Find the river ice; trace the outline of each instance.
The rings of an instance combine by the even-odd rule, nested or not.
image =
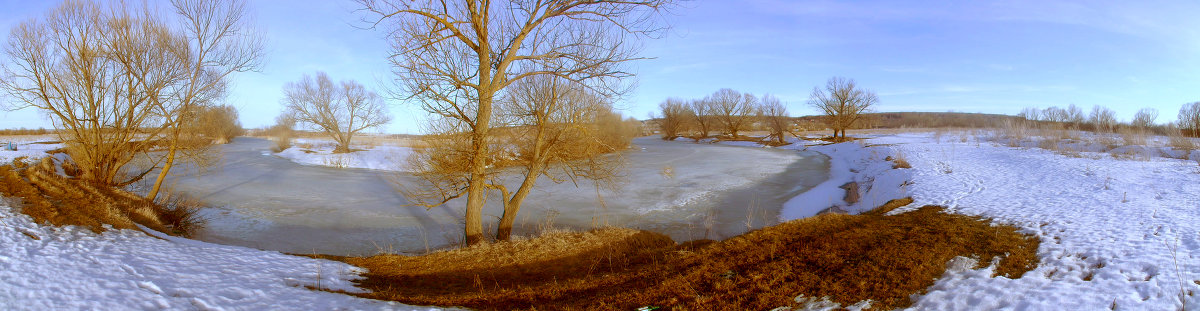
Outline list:
[[[208,220],[207,228],[198,234],[200,240],[294,253],[316,253],[340,255],[366,255],[382,252],[423,252],[460,241],[464,200],[456,200],[429,210],[408,204],[396,185],[419,186],[408,173],[389,171],[303,165],[268,153],[270,140],[241,137],[223,148],[223,159],[219,168],[203,174],[172,177],[169,185],[176,191],[189,194],[213,206],[201,212]],[[590,182],[557,184],[543,177],[518,214],[516,235],[534,234],[547,223],[558,228],[587,229],[607,224],[663,232],[678,241],[724,238],[777,222],[781,204],[828,178],[828,158],[814,152],[663,141],[650,137],[636,139],[634,148],[621,154],[628,164],[620,189],[598,189]],[[484,211],[485,230],[493,230],[501,212],[498,197],[490,199]],[[505,181],[515,188],[519,180],[512,178]]]

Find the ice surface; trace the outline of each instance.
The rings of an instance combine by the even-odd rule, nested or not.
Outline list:
[[[418,187],[411,175],[401,172],[304,165],[267,153],[271,143],[264,139],[240,138],[223,147],[224,159],[221,168],[198,176],[176,176],[168,182],[173,189],[192,195],[214,206],[201,213],[211,220],[199,237],[203,240],[294,253],[318,253],[342,255],[366,255],[382,251],[419,252],[461,241],[463,199],[430,210],[410,205],[397,190],[397,185]],[[629,164],[621,189],[598,191],[590,181],[557,184],[543,177],[518,214],[516,234],[536,233],[540,224],[550,223],[555,227],[582,229],[611,225],[652,230],[668,234],[678,241],[728,237],[776,222],[782,203],[827,178],[827,157],[811,152],[661,141],[655,138],[638,138],[633,149],[622,154]],[[501,213],[498,197],[492,197],[484,211],[485,226],[492,230]],[[504,182],[515,188],[519,181],[512,177]]]

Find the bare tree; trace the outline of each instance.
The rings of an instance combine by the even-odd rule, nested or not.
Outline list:
[[[1105,107],[1097,105],[1093,107],[1092,111],[1089,118],[1089,122],[1094,126],[1094,130],[1098,132],[1106,132],[1104,133],[1112,132],[1115,128],[1117,122],[1114,111]]]
[[[1053,123],[1063,123],[1067,121],[1069,116],[1067,110],[1054,106],[1046,108],[1042,111],[1042,120]]]
[[[1190,136],[1200,136],[1200,102],[1195,102],[1189,103],[1183,105],[1180,110],[1177,119],[1180,130],[1186,133]]]
[[[834,138],[845,138],[845,130],[850,127],[862,117],[862,113],[868,110],[878,102],[878,98],[874,92],[858,88],[854,80],[837,77],[828,80],[824,89],[814,87],[809,104],[824,113],[826,117],[826,122],[834,131]]]
[[[658,123],[663,140],[672,140],[679,137],[683,133],[687,131],[689,123],[695,118],[694,113],[690,108],[685,100],[673,97],[667,99],[660,104],[661,116]]]
[[[714,125],[715,120],[713,116],[713,104],[707,99],[695,99],[688,102],[693,118],[693,124],[698,132],[696,136],[697,140],[708,137],[711,129]]]
[[[82,169],[80,177],[93,182],[115,185],[126,185],[142,178],[154,168],[123,175],[125,167],[137,154],[147,151],[158,142],[144,137],[157,137],[168,125],[156,112],[155,105],[181,75],[181,58],[176,52],[181,39],[165,29],[162,22],[148,17],[135,19],[129,12],[130,8],[123,6],[108,10],[96,2],[68,1],[51,11],[41,20],[29,20],[17,25],[12,31],[5,52],[7,60],[3,65],[0,87],[16,101],[6,108],[15,109],[31,107],[43,110],[55,125],[70,157]]]
[[[1080,108],[1074,104],[1070,104],[1066,110],[1066,120],[1065,122],[1069,123],[1071,129],[1078,130],[1083,123],[1085,122],[1086,118],[1081,108]]]
[[[584,86],[602,97],[620,95],[628,89],[620,81],[633,75],[621,68],[622,64],[635,59],[635,37],[653,36],[663,29],[655,24],[658,9],[669,4],[670,0],[624,1],[612,0],[518,1],[495,3],[489,1],[448,1],[357,0],[372,15],[371,24],[386,27],[393,46],[393,54],[390,58],[399,88],[397,95],[417,101],[424,110],[434,115],[443,134],[467,140],[470,150],[456,159],[464,162],[468,178],[463,189],[451,189],[452,197],[467,196],[464,234],[467,245],[483,242],[481,211],[488,191],[489,161],[492,157],[494,102],[509,85],[526,78],[543,75],[556,76]]]
[[[513,85],[514,90],[502,101],[501,109],[509,116],[516,133],[507,136],[509,145],[518,147],[517,165],[523,168],[523,181],[515,192],[511,192],[504,184],[496,182],[489,183],[489,187],[498,190],[504,199],[503,210],[496,236],[497,240],[508,240],[518,212],[524,199],[533,188],[539,176],[546,176],[557,183],[570,180],[578,186],[578,180],[586,179],[611,186],[619,169],[619,158],[602,155],[627,148],[631,136],[614,138],[599,121],[616,119],[619,123],[621,115],[612,113],[611,105],[601,97],[588,92],[564,79],[551,76],[537,76],[522,80]],[[624,145],[614,145],[623,141]]]
[[[1040,120],[1042,115],[1040,111],[1034,107],[1025,107],[1017,116],[1023,119],[1028,123],[1036,122]]]
[[[773,137],[775,145],[782,145],[786,144],[786,134],[791,133],[791,119],[788,114],[787,108],[777,97],[767,94],[762,97],[759,112],[762,116],[766,127],[770,133],[769,139]]]
[[[284,86],[286,113],[299,123],[327,134],[338,143],[333,153],[346,153],[351,151],[350,147],[353,136],[364,130],[378,127],[390,122],[391,118],[381,97],[353,80],[343,81],[336,85],[325,72],[318,72],[314,78],[306,74],[297,82],[290,82]]]
[[[155,106],[165,121],[168,129],[166,134],[167,150],[162,167],[147,198],[154,200],[161,189],[161,185],[171,171],[180,149],[195,149],[195,140],[188,137],[199,133],[191,131],[186,123],[192,112],[204,111],[218,104],[226,95],[227,79],[235,73],[257,71],[261,66],[264,53],[264,44],[261,34],[254,29],[244,2],[240,0],[171,0],[172,5],[180,19],[179,31],[185,40],[178,50],[185,64],[183,77],[177,83],[165,102],[157,102]],[[191,150],[187,152],[201,163],[209,157],[206,153]],[[144,73],[141,77],[154,77],[153,73]]]
[[[1134,126],[1141,130],[1145,130],[1153,126],[1155,121],[1159,114],[1157,110],[1152,108],[1142,108],[1136,112],[1131,123]]]
[[[737,138],[739,131],[747,128],[750,123],[750,116],[755,112],[758,100],[751,94],[744,94],[728,88],[724,88],[707,97],[705,101],[710,103],[712,111],[714,116],[724,129],[724,132],[733,138]]]

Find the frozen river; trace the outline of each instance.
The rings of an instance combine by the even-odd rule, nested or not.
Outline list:
[[[396,183],[415,186],[415,180],[404,173],[301,165],[265,152],[273,143],[264,139],[240,138],[223,147],[223,160],[219,168],[201,175],[174,177],[169,183],[175,191],[186,192],[211,206],[200,213],[210,220],[197,238],[206,241],[294,253],[315,253],[339,255],[370,255],[381,251],[402,252],[421,252],[461,241],[463,199],[433,209],[411,206],[396,189]],[[525,235],[538,231],[539,225],[548,223],[557,228],[590,229],[604,224],[663,232],[678,241],[725,238],[776,222],[782,203],[828,178],[828,158],[813,152],[672,142],[649,137],[636,139],[634,149],[622,153],[628,163],[621,189],[597,191],[591,182],[556,184],[543,177],[520,210],[515,234]],[[496,197],[484,209],[485,230],[493,232],[501,211]],[[508,180],[515,189],[517,179]]]

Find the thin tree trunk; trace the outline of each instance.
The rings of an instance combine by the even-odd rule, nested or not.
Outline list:
[[[151,201],[154,201],[161,189],[161,186],[166,177],[173,166],[173,164],[176,155],[177,149],[173,144],[168,152],[168,156],[166,161],[163,167],[157,177],[151,191],[147,194],[146,198]]]
[[[509,241],[516,216],[520,209],[524,199],[531,191],[544,166],[540,164],[534,164],[526,175],[524,181],[520,187],[510,200],[506,204],[497,230],[496,239],[500,241]]]

